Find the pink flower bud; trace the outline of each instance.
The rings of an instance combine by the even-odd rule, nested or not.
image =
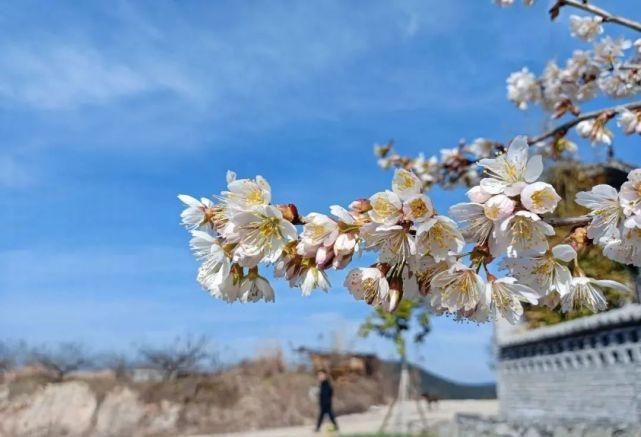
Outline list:
[[[362,199],[358,199],[350,203],[349,208],[354,211],[360,213],[365,213],[371,210],[372,208],[369,200],[364,198]]]
[[[321,246],[316,252],[315,261],[318,267],[322,269],[326,268],[332,261],[334,254],[333,249],[330,247]]]

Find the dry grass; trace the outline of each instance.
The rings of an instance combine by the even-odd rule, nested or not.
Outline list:
[[[194,374],[167,381],[153,382],[133,382],[125,378],[117,378],[113,375],[75,375],[66,379],[82,380],[87,383],[100,403],[108,392],[119,386],[126,386],[137,393],[140,401],[149,406],[157,406],[164,402],[180,405],[180,411],[177,431],[184,433],[207,433],[240,431],[274,427],[305,425],[313,423],[317,412],[316,398],[309,396],[311,388],[317,385],[314,373],[301,368],[289,370],[279,354],[252,360],[216,374]],[[347,414],[363,412],[373,405],[384,403],[383,386],[378,378],[346,377],[334,382],[335,396],[335,410],[337,414]],[[11,399],[21,396],[29,396],[47,384],[56,383],[51,376],[44,374],[29,374],[15,378],[8,383]]]

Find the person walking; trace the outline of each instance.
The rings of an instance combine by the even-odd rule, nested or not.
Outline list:
[[[333,414],[332,405],[333,389],[329,381],[328,375],[325,371],[321,370],[317,372],[317,377],[320,384],[319,389],[319,414],[316,427],[315,432],[319,431],[325,415],[328,415],[336,430],[338,431],[338,425]]]

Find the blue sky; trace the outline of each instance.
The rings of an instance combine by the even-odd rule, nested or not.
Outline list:
[[[356,327],[371,308],[350,298],[341,286],[344,272],[332,274],[333,290],[304,298],[278,281],[276,304],[230,305],[213,300],[194,281],[197,265],[188,252],[188,236],[178,225],[181,207],[175,194],[211,195],[223,189],[226,169],[235,169],[241,178],[263,174],[271,183],[275,202],[295,202],[303,212],[326,212],[332,203],[344,204],[387,187],[392,174],[376,168],[371,145],[394,137],[401,152],[432,154],[465,138],[483,136],[506,140],[519,133],[533,133],[544,124],[538,112],[519,113],[505,98],[505,77],[525,64],[538,72],[548,57],[564,58],[577,43],[570,38],[565,17],[555,24],[548,23],[544,1],[529,10],[519,6],[501,11],[488,0],[352,1],[88,2],[6,2],[0,6],[0,127],[3,139],[0,148],[0,226],[0,337],[26,340],[35,344],[72,340],[83,341],[94,350],[128,350],[135,344],[168,341],[184,333],[207,334],[233,359],[273,346],[339,344],[391,357],[393,348],[383,342],[355,338]],[[410,356],[428,369],[457,380],[477,382],[494,379],[487,365],[491,328],[434,319],[433,332],[420,349],[410,348]],[[436,190],[431,195],[440,211],[462,198],[462,192],[446,193]]]

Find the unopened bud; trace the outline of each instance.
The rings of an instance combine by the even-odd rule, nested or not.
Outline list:
[[[374,154],[379,158],[385,158],[387,154],[388,154],[392,147],[392,143],[390,142],[388,143],[383,145],[375,144],[374,147]]]
[[[390,290],[389,291],[389,312],[394,312],[398,307],[402,299],[403,295],[403,283],[401,278],[395,277],[390,280],[389,283]]]
[[[475,246],[470,256],[472,262],[479,265],[483,264],[487,265],[493,261],[493,257],[491,254],[488,243],[486,243],[479,245]]]
[[[391,267],[389,264],[385,263],[377,263],[371,266],[372,267],[376,268],[383,274],[381,275],[386,276],[389,271]]]
[[[572,247],[578,252],[583,249],[587,247],[590,243],[587,233],[587,227],[578,227],[573,230],[569,238],[569,242]]]
[[[318,268],[323,269],[329,266],[332,261],[334,254],[333,249],[325,246],[321,246],[316,252],[315,261]]]
[[[301,220],[297,209],[294,204],[282,204],[276,206],[282,213],[284,219],[295,225],[303,224]]]
[[[550,309],[553,309],[557,307],[560,303],[561,299],[559,294],[555,291],[552,292],[542,297],[538,300],[538,305],[540,306],[544,306]]]
[[[360,213],[365,213],[371,210],[372,208],[369,200],[367,199],[361,198],[363,199],[358,199],[349,204],[349,208],[353,211]]]

